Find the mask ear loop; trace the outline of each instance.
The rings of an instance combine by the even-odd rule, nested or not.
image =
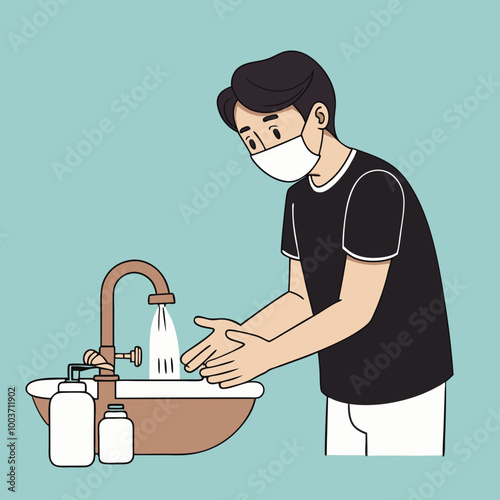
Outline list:
[[[321,133],[321,137],[319,149],[319,153],[315,153],[310,149],[309,148],[306,143],[303,136],[303,133],[305,129],[307,122],[305,122],[301,132],[299,136],[296,137],[301,137],[304,144],[304,145],[310,153],[318,157],[318,160],[321,156],[320,153],[321,153],[323,138],[323,132]]]

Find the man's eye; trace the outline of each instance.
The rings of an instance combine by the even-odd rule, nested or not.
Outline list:
[[[252,138],[249,142],[249,144],[251,148],[251,149],[255,150],[256,148],[256,144],[254,140]]]
[[[278,129],[274,127],[273,132],[275,136],[278,140],[281,138],[281,135]]]

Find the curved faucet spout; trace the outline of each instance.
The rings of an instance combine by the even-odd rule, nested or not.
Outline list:
[[[168,285],[165,279],[158,269],[145,261],[137,260],[129,260],[121,263],[112,268],[106,276],[103,282],[101,290],[101,353],[109,364],[114,365],[114,291],[117,283],[124,275],[135,273],[143,275],[151,281],[155,290],[155,294],[150,295],[148,300],[150,304],[158,304],[175,303],[174,295],[170,293]],[[113,372],[109,370],[101,370],[101,374],[112,374]]]

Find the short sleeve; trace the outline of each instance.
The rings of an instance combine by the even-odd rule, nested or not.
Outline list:
[[[366,173],[360,177],[354,185],[350,193],[345,212],[342,244],[344,251],[356,259],[368,261],[381,261],[390,259],[398,255],[402,232],[405,206],[404,191],[398,179],[390,173],[382,170],[375,170]]]
[[[285,205],[283,224],[282,235],[281,252],[286,256],[293,259],[300,259],[297,241],[295,225],[295,203],[291,200],[291,196],[288,192],[287,195]]]

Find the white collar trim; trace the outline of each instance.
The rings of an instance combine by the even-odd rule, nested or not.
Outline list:
[[[334,175],[334,177],[324,184],[320,186],[317,186],[313,183],[311,175],[308,176],[309,182],[312,189],[317,192],[324,192],[331,188],[332,186],[336,184],[345,173],[352,162],[357,151],[353,148],[350,153],[340,170]]]

